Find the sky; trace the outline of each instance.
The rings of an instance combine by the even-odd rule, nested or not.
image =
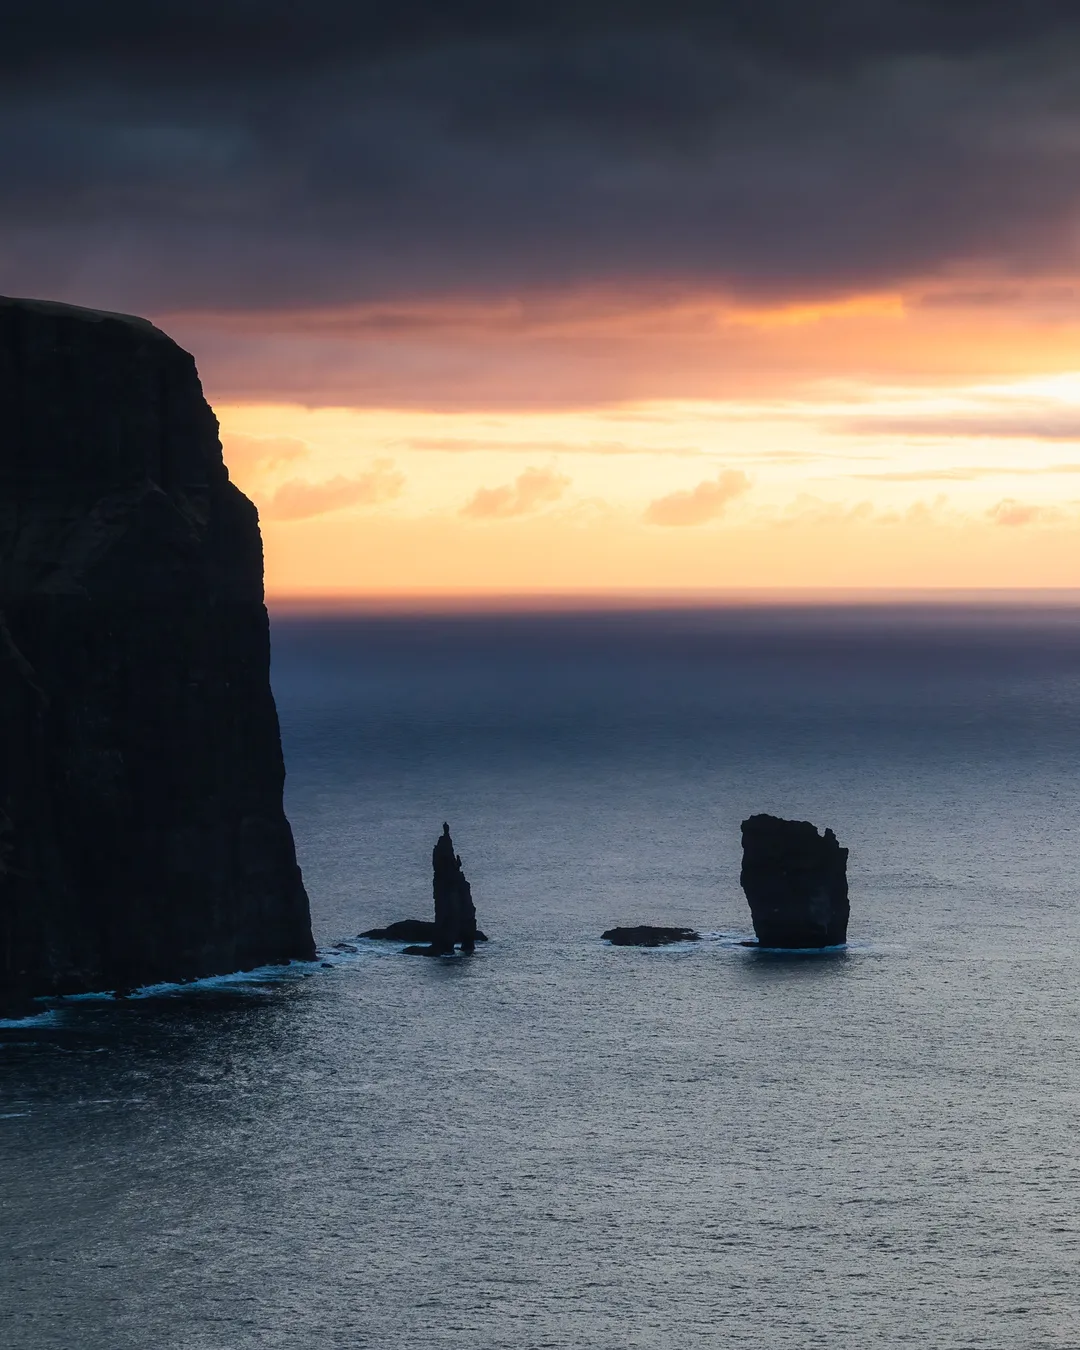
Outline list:
[[[1072,0],[664,0],[398,0],[387,3],[274,0],[7,0],[0,60],[0,291],[147,315],[195,354],[234,480],[259,503],[272,596],[698,591],[755,588],[1080,587],[1080,7]]]

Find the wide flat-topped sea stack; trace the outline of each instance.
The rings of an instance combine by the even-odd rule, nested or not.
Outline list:
[[[743,859],[740,880],[750,906],[755,933],[761,946],[777,948],[820,948],[845,944],[850,907],[846,871],[848,850],[840,846],[831,828],[821,835],[813,824],[760,814],[742,822]]]
[[[0,849],[0,998],[170,981],[314,956],[308,906],[282,801],[284,773],[277,717],[269,682],[269,630],[263,596],[261,540],[255,508],[228,479],[216,426],[190,355],[147,321],[41,302],[0,298]]]

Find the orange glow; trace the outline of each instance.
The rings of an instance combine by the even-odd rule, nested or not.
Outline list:
[[[1080,312],[1071,282],[1026,284],[966,278],[890,293],[789,300],[754,306],[715,296],[599,293],[371,306],[342,311],[166,321],[199,355],[207,391],[217,406],[232,475],[261,505],[269,590],[274,596],[678,592],[750,587],[1056,587],[1080,584]]]
[[[737,401],[815,396],[821,386],[899,385],[924,387],[1069,372],[1080,370],[1080,296],[1064,284],[1058,288],[1012,286],[1000,296],[965,285],[912,288],[907,291],[743,306],[721,296],[579,294],[494,301],[446,300],[295,313],[159,316],[164,327],[197,354],[208,393],[215,403],[262,402],[268,397],[314,406],[472,411],[587,409],[616,404],[681,400]]]
[[[761,309],[732,309],[721,311],[719,322],[745,325],[767,329],[815,324],[831,319],[873,318],[902,319],[907,315],[907,307],[903,296],[899,294],[882,294],[851,297],[835,301],[816,304],[793,304]]]

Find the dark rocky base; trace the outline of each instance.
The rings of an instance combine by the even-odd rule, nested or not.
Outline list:
[[[8,995],[0,996],[0,1020],[9,1020],[16,1021],[33,1017],[44,1011],[42,1005],[36,1002],[33,996],[27,995]]]
[[[655,947],[687,941],[700,941],[700,934],[692,929],[686,928],[640,925],[629,927],[618,927],[604,932],[601,938],[619,946],[632,946]]]
[[[385,927],[368,930],[358,935],[360,938],[395,941],[405,941],[413,943],[431,943],[435,937],[436,925],[434,921],[409,919],[395,922]],[[486,935],[478,930],[475,935],[475,940],[481,942],[489,941]]]
[[[740,947],[756,949],[764,952],[782,954],[786,952],[809,953],[807,954],[819,953],[828,954],[843,951],[847,946],[846,942],[828,945],[808,944],[793,947],[777,946],[771,946],[755,939],[751,940],[747,939],[739,943]]]

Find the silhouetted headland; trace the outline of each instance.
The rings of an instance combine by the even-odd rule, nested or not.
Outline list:
[[[269,630],[263,599],[262,552],[256,509],[227,477],[214,415],[205,400],[192,357],[145,320],[43,302],[0,298],[0,855],[0,1000],[173,981],[314,956],[308,905],[282,800],[284,772],[276,710],[269,683]]]
[[[827,828],[822,836],[810,822],[785,820],[761,813],[742,822],[743,859],[740,880],[748,901],[759,946],[777,948],[822,948],[846,943],[849,906],[846,869],[849,850],[840,846],[833,831]]]

